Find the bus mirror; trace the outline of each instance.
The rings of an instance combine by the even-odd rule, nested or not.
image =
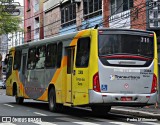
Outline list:
[[[6,66],[8,62],[8,58],[5,58],[4,62],[5,64]]]
[[[9,54],[7,54],[4,61],[5,65],[9,64],[8,63],[8,60]]]

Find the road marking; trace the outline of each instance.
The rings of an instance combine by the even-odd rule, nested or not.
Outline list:
[[[105,122],[110,121],[108,119],[96,118],[92,119],[88,119],[91,120],[96,120],[98,122]]]
[[[48,115],[37,112],[33,112],[36,114],[43,116],[47,116]]]
[[[136,125],[134,124],[122,122],[108,122],[112,124],[123,125]]]
[[[151,125],[160,125],[160,123],[148,122],[140,122],[143,123]]]
[[[15,125],[17,124],[9,123],[0,123],[0,125]]]
[[[3,104],[10,107],[14,107],[14,106],[7,104]]]
[[[41,125],[58,125],[53,123],[48,122],[33,122],[33,123]]]
[[[64,117],[62,118],[56,118],[56,119],[65,121],[74,123],[82,125],[99,125],[99,124],[88,122],[84,122],[81,120],[69,118]]]
[[[82,125],[101,125],[99,124],[89,122],[72,122],[74,123]]]

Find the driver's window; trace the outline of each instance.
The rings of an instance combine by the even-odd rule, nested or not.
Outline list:
[[[11,57],[8,58],[7,69],[7,78],[11,75],[12,71],[12,68],[13,58]]]

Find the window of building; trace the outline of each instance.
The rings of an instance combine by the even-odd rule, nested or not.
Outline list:
[[[57,44],[48,44],[47,46],[46,57],[45,66],[48,68],[55,68],[56,67],[57,59]]]
[[[102,13],[102,0],[83,0],[83,6],[84,18],[86,19],[91,18],[95,16],[101,15]]]
[[[35,40],[39,40],[39,33],[40,27],[39,29],[40,26],[39,21],[39,17],[37,17],[36,19],[35,17],[35,21],[34,30],[35,28],[34,33],[34,38]]]
[[[116,6],[115,2],[117,2],[115,0],[111,0],[111,15],[115,14],[116,12]]]
[[[62,27],[68,26],[76,23],[76,4],[74,3],[70,3],[72,4],[68,4],[62,7],[61,10],[61,21]]]
[[[31,70],[35,68],[36,62],[36,48],[31,48],[30,50],[29,48],[28,56],[27,69],[30,69]]]
[[[89,61],[90,46],[90,38],[88,37],[86,38],[81,38],[78,40],[77,47],[76,63],[76,67],[81,68],[83,68],[88,67]]]
[[[153,20],[149,20],[150,23],[154,23],[154,21]]]
[[[36,68],[39,69],[43,69],[44,68],[45,60],[46,50],[46,46],[44,45],[39,47],[38,46],[36,53]]]
[[[149,10],[149,13],[150,15],[154,13],[153,12],[152,10]]]
[[[21,62],[21,50],[16,50],[15,53],[14,60],[14,64],[13,69],[16,70],[20,70]]]
[[[31,5],[30,0],[27,0],[27,11],[31,10],[30,9],[30,3]]]
[[[158,11],[154,11],[154,18],[158,18]]]
[[[27,41],[30,41],[31,39],[31,26],[27,27]]]
[[[34,3],[34,12],[40,11],[39,10],[39,0],[35,0]]]
[[[157,27],[158,27],[158,20],[154,20],[154,26]]]
[[[61,41],[58,45],[57,56],[57,68],[60,68],[61,64],[62,56],[63,45]]]
[[[111,10],[110,8],[111,11],[111,15],[119,13],[130,9],[133,8],[133,0],[111,0],[110,5]]]
[[[133,0],[123,0],[123,11],[125,11],[131,9],[133,6]]]

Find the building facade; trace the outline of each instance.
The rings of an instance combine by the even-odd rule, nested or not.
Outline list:
[[[45,0],[24,0],[24,42],[28,42],[36,40],[42,39],[44,38],[43,23],[43,1]]]
[[[7,38],[8,42],[7,44],[8,46],[8,51],[11,47],[20,45],[24,43],[24,30],[23,32],[24,26],[24,20],[23,22],[24,18],[24,6],[20,6],[16,8],[20,10],[20,14],[19,17],[21,17],[22,21],[19,25],[20,29],[18,31],[14,32],[8,34],[8,40]]]
[[[102,0],[45,0],[44,3],[44,35],[45,39],[47,37],[53,36],[58,34],[62,34],[72,32],[78,31],[83,29],[90,28],[94,27],[96,24],[100,24],[102,21]]]
[[[8,51],[8,34],[2,34],[4,35],[0,35],[0,54],[2,57],[2,61],[4,61],[4,59],[6,55],[6,54]]]
[[[104,0],[103,8],[103,14],[104,26],[112,28],[126,28],[131,29],[131,28],[135,29],[139,29],[146,30],[146,17],[147,19],[146,10],[147,12],[146,5],[146,0]]]

